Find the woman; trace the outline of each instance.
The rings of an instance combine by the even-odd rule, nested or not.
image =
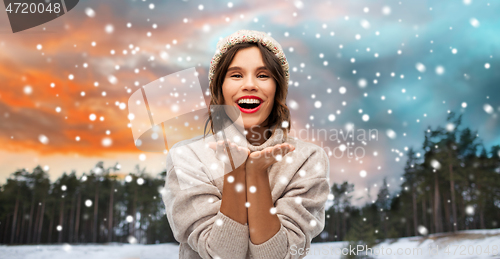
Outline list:
[[[174,145],[167,156],[167,173],[164,198],[167,217],[175,237],[180,244],[180,258],[273,258],[302,258],[306,255],[297,251],[306,251],[310,246],[310,241],[324,229],[325,205],[329,191],[329,161],[325,151],[316,145],[293,138],[287,134],[290,129],[290,115],[285,103],[289,78],[287,61],[280,45],[264,32],[241,30],[219,41],[217,51],[211,63],[209,76],[211,96],[210,106],[223,105],[240,110],[245,132],[235,124],[223,129],[224,136],[213,134]],[[243,162],[221,162],[219,153],[230,154],[236,159],[238,154],[245,154]],[[225,153],[224,147],[232,146],[231,153]],[[210,121],[212,133],[215,132],[212,115]],[[206,144],[210,139],[212,144]]]

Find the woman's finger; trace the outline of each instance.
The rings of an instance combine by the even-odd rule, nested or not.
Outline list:
[[[266,158],[267,158],[275,156],[275,147],[268,147],[266,148],[261,152],[265,159]]]
[[[286,142],[283,146],[282,150],[283,154],[284,155],[285,155],[291,152],[296,148],[292,147],[294,146],[287,143]]]
[[[284,156],[288,153],[290,149],[289,145],[285,143],[285,145],[284,143],[280,149],[281,155]]]
[[[289,152],[289,147],[287,146],[285,146],[281,148],[281,155],[284,156]]]
[[[224,141],[218,141],[217,144],[217,148],[216,152],[220,155],[224,154]]]
[[[282,147],[283,146],[279,144],[277,145],[276,145],[272,147],[272,151],[273,155],[275,155],[279,153]]]
[[[240,148],[244,151],[242,152],[246,152],[247,156],[249,156],[251,152],[250,151],[247,147],[242,147]]]

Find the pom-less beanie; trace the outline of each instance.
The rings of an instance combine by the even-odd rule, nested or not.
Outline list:
[[[237,44],[248,42],[255,42],[260,43],[271,51],[279,59],[284,72],[286,77],[286,84],[288,87],[289,79],[289,66],[281,45],[274,39],[263,32],[251,30],[238,30],[238,31],[220,40],[217,44],[217,49],[211,61],[209,73],[209,85],[210,85],[214,76],[216,67],[220,60],[222,55],[228,51],[232,47]]]

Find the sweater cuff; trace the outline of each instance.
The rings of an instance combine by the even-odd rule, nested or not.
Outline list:
[[[221,257],[222,259],[231,258],[245,258],[248,248],[249,231],[247,223],[244,225],[228,217],[219,211],[216,216],[216,219],[213,225],[210,235],[210,246],[217,256]]]
[[[254,258],[271,259],[278,259],[285,258],[288,251],[288,242],[287,233],[285,227],[281,224],[280,230],[272,237],[264,243],[257,245],[253,244],[249,238],[249,249]]]

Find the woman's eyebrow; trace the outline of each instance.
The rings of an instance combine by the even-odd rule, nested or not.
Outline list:
[[[236,66],[231,66],[233,67],[228,68],[227,72],[229,72],[233,70],[245,70],[240,67]],[[257,70],[268,70],[267,67],[263,66],[259,67],[258,66]]]

